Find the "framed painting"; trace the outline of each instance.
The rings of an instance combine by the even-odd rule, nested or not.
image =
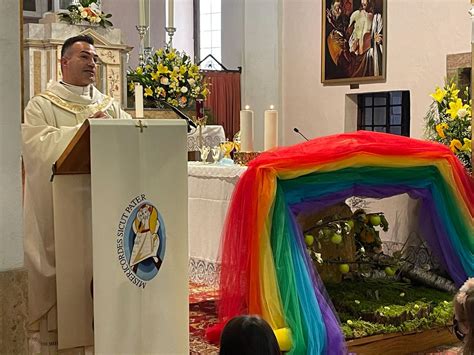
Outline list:
[[[322,0],[322,67],[321,80],[323,84],[355,84],[367,82],[384,82],[386,77],[386,37],[387,9],[386,0]]]

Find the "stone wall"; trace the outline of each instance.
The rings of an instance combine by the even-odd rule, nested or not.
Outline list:
[[[25,268],[19,269],[0,272],[0,354],[27,354],[27,334],[26,330],[28,297],[27,276],[27,272]]]

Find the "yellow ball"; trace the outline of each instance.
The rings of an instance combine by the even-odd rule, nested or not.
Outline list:
[[[283,352],[287,352],[291,350],[293,344],[292,343],[292,339],[291,332],[290,328],[280,328],[275,330],[274,329],[274,333],[278,342],[280,350]]]

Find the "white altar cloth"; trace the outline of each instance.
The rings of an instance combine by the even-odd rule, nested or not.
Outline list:
[[[226,139],[224,130],[223,126],[219,125],[207,125],[202,128],[203,145],[211,147],[218,145]],[[199,129],[195,129],[192,133],[188,134],[187,142],[188,146],[188,151],[198,151],[199,145]]]
[[[188,162],[188,225],[189,247],[189,275],[191,281],[208,285],[217,285],[218,258],[222,229],[231,197],[235,186],[240,176],[247,168],[238,165],[230,166],[221,166],[196,162]]]

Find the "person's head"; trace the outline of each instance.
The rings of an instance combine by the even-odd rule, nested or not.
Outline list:
[[[454,306],[455,319],[457,322],[458,331],[464,335],[464,340],[465,344],[463,354],[472,354],[474,351],[474,278],[469,278],[460,289],[454,298],[453,302]]]
[[[64,82],[74,85],[81,86],[86,86],[94,82],[96,77],[96,65],[98,58],[94,45],[94,41],[92,37],[85,35],[80,35],[67,39],[64,43],[61,52],[61,69]]]
[[[220,347],[220,355],[234,355],[250,354],[268,355],[281,354],[276,337],[272,329],[267,322],[258,316],[238,316],[229,321],[224,328],[221,336]]]
[[[343,0],[333,0],[332,4],[331,5],[331,12],[332,16],[336,19],[342,14],[342,6],[341,1]]]
[[[362,9],[368,12],[373,12],[374,5],[374,1],[372,0],[361,0],[360,8],[362,11]]]

